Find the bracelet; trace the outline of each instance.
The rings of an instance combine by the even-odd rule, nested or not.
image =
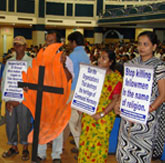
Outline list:
[[[101,111],[100,116],[102,119],[105,115],[105,113],[103,112],[102,113]]]

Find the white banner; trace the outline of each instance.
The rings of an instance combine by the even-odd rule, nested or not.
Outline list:
[[[23,95],[23,90],[22,88],[18,88],[17,82],[22,81],[22,72],[25,71],[26,73],[27,69],[27,62],[25,61],[8,61],[6,64],[7,68],[5,82],[4,89],[2,97],[3,100],[7,101],[11,100],[12,101],[17,101],[22,102],[23,98],[24,98]]]
[[[90,115],[92,115],[96,113],[96,111],[99,101],[105,76],[106,70],[95,66],[92,66],[84,64],[80,64],[80,69],[79,76],[75,91],[74,93],[72,102],[71,107],[76,109],[82,112],[84,112]]]
[[[148,115],[150,102],[152,89],[153,77],[153,69],[149,67],[144,66],[142,67],[141,65],[135,66],[129,64],[125,64],[124,69],[124,76],[122,92],[122,97],[120,106],[121,114],[122,117],[127,119],[133,122],[136,122],[144,124],[146,123]]]

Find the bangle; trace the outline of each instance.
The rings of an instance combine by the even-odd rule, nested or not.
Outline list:
[[[102,119],[105,115],[105,113],[103,112],[102,113],[101,111],[100,116]]]

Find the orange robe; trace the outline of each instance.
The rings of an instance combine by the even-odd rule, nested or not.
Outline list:
[[[39,66],[45,66],[44,85],[50,86],[53,87],[57,87],[64,88],[64,94],[59,94],[53,93],[43,92],[42,103],[41,117],[40,124],[39,141],[39,144],[45,144],[59,136],[66,126],[70,118],[71,112],[71,108],[70,104],[71,103],[67,104],[68,97],[69,98],[71,87],[71,81],[68,82],[64,71],[63,66],[60,61],[61,52],[58,53],[58,49],[62,46],[62,44],[56,43],[47,47],[44,51],[42,50],[38,53],[37,57],[33,59],[32,64],[32,68],[30,67],[27,72],[28,73],[23,73],[23,80],[24,82],[33,83],[37,84],[38,82]],[[24,92],[24,99],[23,104],[28,107],[31,112],[34,119],[35,119],[35,115],[36,99],[37,91],[29,89],[27,92]],[[33,130],[31,131],[28,137],[28,141],[31,143],[33,140]]]

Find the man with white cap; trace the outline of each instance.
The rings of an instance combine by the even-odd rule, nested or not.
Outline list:
[[[11,146],[8,151],[3,153],[2,156],[4,158],[8,158],[19,153],[17,146],[18,142],[17,125],[18,123],[19,127],[20,143],[23,145],[22,160],[25,161],[29,159],[29,155],[27,137],[30,130],[30,124],[31,114],[29,110],[23,104],[16,101],[12,101],[8,100],[10,101],[6,101],[6,129],[8,140],[8,144],[12,145]],[[27,63],[27,69],[32,63],[32,58],[26,55],[25,52],[27,43],[25,38],[22,36],[18,36],[14,38],[14,43],[13,41],[15,52],[16,50],[16,55],[9,59],[11,61],[26,61]],[[4,89],[4,85],[5,79],[7,74],[8,64],[6,64],[2,79],[1,90],[3,93]]]

